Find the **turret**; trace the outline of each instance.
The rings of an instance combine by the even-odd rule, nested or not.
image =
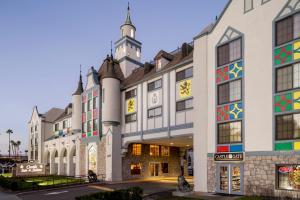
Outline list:
[[[130,10],[129,3],[128,4],[127,11],[127,15],[125,21],[123,25],[121,25],[121,37],[125,37],[126,36],[130,37],[134,39],[135,37],[135,33],[136,29],[131,20],[130,14]]]
[[[101,67],[102,68],[101,72],[102,90],[102,120],[104,124],[111,124],[116,125],[120,124],[120,115],[121,111],[120,106],[121,108],[120,81],[121,77],[117,70],[119,64],[116,60],[115,61],[112,55],[109,57],[108,55],[107,57],[104,61]]]
[[[82,107],[81,94],[83,93],[83,89],[82,76],[80,71],[80,76],[77,89],[76,90],[73,94],[72,97],[72,125],[73,133],[77,133],[81,132],[81,123],[82,125],[81,118]]]
[[[115,42],[115,59],[119,60],[119,65],[125,77],[127,77],[131,74],[133,70],[144,65],[141,62],[141,53],[142,43],[135,39],[136,33],[136,29],[131,20],[130,9],[129,5],[128,5],[126,18],[124,23],[122,24],[120,28],[121,32],[121,38]]]

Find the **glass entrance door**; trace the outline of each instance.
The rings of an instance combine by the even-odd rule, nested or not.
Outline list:
[[[150,172],[151,176],[158,176],[159,167],[159,163],[150,163]]]
[[[241,164],[219,164],[217,170],[217,184],[216,191],[219,193],[233,194],[242,195],[243,193],[243,165]]]

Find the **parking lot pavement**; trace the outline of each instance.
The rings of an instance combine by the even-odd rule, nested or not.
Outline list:
[[[146,181],[140,180],[142,181],[137,181],[118,183],[109,183],[111,184],[103,183],[74,187],[70,188],[66,188],[56,189],[45,191],[35,191],[24,193],[17,194],[19,195],[17,196],[24,200],[45,200],[43,199],[50,200],[71,200],[78,196],[94,193],[102,191],[109,191],[128,188],[131,187],[136,187],[136,186],[144,188],[144,194],[147,195],[159,192],[174,190],[176,189],[176,183],[172,182],[156,181]]]

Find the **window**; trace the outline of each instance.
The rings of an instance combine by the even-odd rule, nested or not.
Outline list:
[[[300,181],[299,176],[300,178],[300,165],[281,165],[276,167],[277,183],[277,189],[294,190],[299,190]]]
[[[137,163],[139,164],[131,164],[131,168],[130,166],[131,171],[131,175],[140,175],[141,173],[141,163]]]
[[[136,95],[136,89],[132,89],[134,90],[127,91],[125,94],[125,99],[129,99],[135,97]]]
[[[91,128],[92,124],[91,121],[88,121],[87,124],[87,132],[91,132],[92,130],[92,126]]]
[[[253,9],[253,0],[244,0],[244,11],[245,13]]]
[[[159,156],[159,146],[157,145],[150,145],[150,156]]]
[[[241,39],[237,39],[239,40],[236,40],[232,42],[229,43],[229,56],[230,61],[234,61],[240,59],[241,57]]]
[[[300,36],[300,13],[296,14],[294,16],[294,23],[293,21],[294,27],[294,39],[299,38]]]
[[[98,107],[98,97],[94,97],[96,98],[93,98],[93,109],[99,108]]]
[[[93,131],[98,131],[98,119],[94,119],[93,122]]]
[[[37,131],[37,127],[39,126],[35,125],[35,131]]]
[[[229,63],[233,62],[242,58],[242,47],[241,38],[239,38],[221,46],[217,48],[217,58],[218,66],[222,66]]]
[[[241,131],[241,122],[239,121],[237,122],[232,122],[220,124],[218,124],[218,144],[222,144],[237,143],[242,142]]]
[[[162,86],[162,79],[161,79],[154,81],[148,84],[148,91],[150,91],[161,88]]]
[[[31,133],[35,132],[33,131],[34,129],[32,126],[31,129]]]
[[[85,105],[87,104],[83,103],[82,104],[82,113],[85,113],[86,112],[86,108]]]
[[[300,37],[300,13],[296,13],[298,14],[295,14],[277,22],[276,25],[276,45],[281,45],[285,43],[289,42]]]
[[[163,173],[168,173],[168,163],[161,163],[162,174]]]
[[[222,104],[236,101],[241,100],[241,90],[242,92],[241,85],[241,80],[237,80],[235,81],[234,81],[220,85],[218,87],[218,103],[219,105]]]
[[[88,106],[87,104],[88,108],[87,107],[88,111],[91,111],[92,107],[92,103],[93,103],[91,99],[89,100],[88,101]]]
[[[86,123],[82,123],[82,133],[86,133],[87,129]]]
[[[63,129],[67,128],[67,121],[65,119],[63,122]]]
[[[132,147],[132,155],[135,156],[140,156],[141,155],[141,151],[142,145],[140,144],[133,144]]]
[[[125,116],[125,123],[129,123],[134,122],[137,120],[136,113],[132,114],[130,114]]]
[[[134,30],[132,29],[130,30],[131,34],[131,37],[134,38]]]
[[[291,66],[281,67],[283,68],[278,68],[276,71],[276,91],[279,92],[295,88],[299,88],[300,86],[300,63],[298,63]]]
[[[217,53],[218,55],[217,54],[218,62],[218,66],[221,66],[229,63],[230,62],[229,59],[229,45],[228,44],[218,47]]]
[[[300,113],[296,114],[284,115],[276,116],[276,140],[285,140],[296,139],[300,139]]]
[[[193,108],[192,103],[192,99],[186,99],[188,100],[184,100],[182,101],[176,102],[176,109],[177,113],[179,111],[181,111]]]
[[[156,65],[158,70],[161,69],[162,65],[161,59],[159,59],[156,61]]]
[[[177,82],[182,80],[185,79],[189,78],[193,76],[193,68],[190,68],[183,70],[176,73],[176,80]]]
[[[59,123],[55,124],[55,131],[59,131],[59,124],[57,124]]]
[[[167,146],[161,146],[161,155],[164,156],[169,156],[170,152],[170,148]]]
[[[148,118],[150,118],[157,117],[162,115],[162,107],[161,106],[156,108],[150,109],[148,111]]]

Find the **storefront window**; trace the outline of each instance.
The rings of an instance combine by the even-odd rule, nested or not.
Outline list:
[[[300,190],[300,165],[283,165],[277,167],[277,172],[276,170],[278,183],[277,185],[278,189],[295,190]]]
[[[159,146],[157,145],[150,145],[150,156],[159,156]]]
[[[140,156],[141,155],[141,151],[142,145],[140,144],[133,144],[132,147],[132,155],[135,156]]]
[[[168,163],[162,163],[161,165],[162,173],[168,173]]]
[[[141,173],[141,164],[139,163],[137,164],[131,164],[131,175],[140,175]]]
[[[169,151],[170,153],[169,148],[168,146],[167,146],[161,146],[161,155],[164,156],[169,156]]]

